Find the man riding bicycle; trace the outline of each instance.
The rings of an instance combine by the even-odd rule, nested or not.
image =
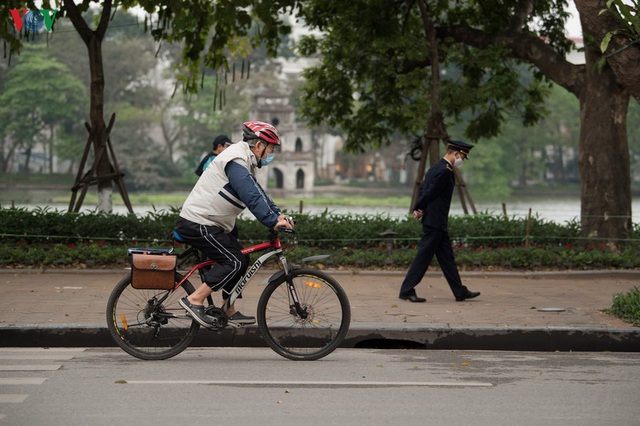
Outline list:
[[[203,173],[184,203],[174,230],[178,237],[185,242],[197,248],[208,258],[218,263],[205,274],[205,282],[189,296],[181,299],[179,303],[193,319],[205,327],[211,325],[204,312],[204,301],[214,291],[222,290],[223,299],[227,299],[234,285],[247,270],[249,263],[249,256],[241,253],[242,247],[238,240],[236,221],[239,214],[247,207],[256,218],[268,228],[293,228],[292,220],[282,213],[275,203],[270,199],[254,177],[255,169],[268,164],[273,160],[275,150],[280,144],[280,138],[276,128],[270,124],[258,121],[249,121],[244,123],[243,132],[243,141],[233,144],[216,157]],[[241,324],[255,324],[255,317],[246,316],[237,311],[232,304],[227,312],[229,320]]]

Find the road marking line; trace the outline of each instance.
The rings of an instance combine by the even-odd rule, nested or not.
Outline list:
[[[88,349],[84,348],[53,348],[31,347],[13,347],[9,348],[0,348],[0,353],[5,352],[64,352],[84,352]]]
[[[28,396],[27,394],[0,394],[0,403],[21,403],[25,401]]]
[[[56,354],[46,355],[25,355],[16,354],[12,355],[0,355],[0,360],[13,360],[17,359],[26,360],[70,360],[76,357],[73,355]]]
[[[60,369],[62,365],[0,365],[0,371],[54,371]]]
[[[44,383],[48,378],[19,378],[0,378],[0,385],[40,385]]]
[[[361,387],[382,386],[387,387],[410,386],[433,387],[439,386],[444,387],[492,387],[494,384],[479,382],[392,382],[376,381],[360,382],[338,381],[251,381],[229,380],[126,380],[126,384],[192,384],[215,385],[263,385],[286,386],[326,386]]]

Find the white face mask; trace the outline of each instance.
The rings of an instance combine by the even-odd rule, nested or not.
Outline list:
[[[457,168],[461,168],[464,162],[464,160],[462,158],[458,157],[456,157],[454,163],[454,167]]]

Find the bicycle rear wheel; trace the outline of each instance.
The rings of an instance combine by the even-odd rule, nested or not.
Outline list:
[[[349,328],[351,316],[350,305],[346,294],[337,281],[327,274],[311,269],[298,269],[291,272],[291,280],[304,315],[299,315],[296,310],[288,284],[284,275],[267,286],[259,299],[257,310],[257,319],[259,328],[268,344],[279,355],[292,360],[317,360],[333,352],[343,340]]]
[[[172,293],[166,290],[134,289],[131,285],[131,274],[127,274],[116,286],[108,299],[106,315],[109,332],[116,343],[126,352],[135,357],[145,360],[160,360],[169,358],[178,354],[188,347],[195,337],[199,328],[199,324],[188,317],[178,301],[194,291],[192,284],[188,280]],[[178,283],[183,277],[176,272],[175,279]]]

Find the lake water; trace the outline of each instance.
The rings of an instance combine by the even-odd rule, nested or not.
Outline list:
[[[567,200],[516,200],[505,204],[508,217],[527,217],[531,208],[533,217],[537,214],[542,219],[562,224],[580,217],[580,199]],[[372,207],[358,207],[354,208],[342,206],[327,206],[328,211],[336,213],[379,214],[387,214],[393,217],[405,217],[408,213],[408,208],[386,207],[382,206]],[[503,211],[502,204],[498,202],[490,203],[476,203],[476,210],[480,213],[485,213],[501,215]],[[640,200],[633,200],[632,205],[632,221],[640,224]],[[460,204],[452,203],[450,215],[462,215],[463,211]],[[304,212],[321,212],[326,209],[319,206],[304,207]],[[291,209],[297,211],[297,207]]]
[[[530,207],[534,216],[537,214],[540,218],[561,224],[574,219],[579,219],[580,213],[580,200],[576,198],[567,198],[563,199],[514,200],[506,202],[507,216],[512,217],[528,217]],[[408,213],[408,208],[404,207],[375,206],[371,207],[354,207],[333,205],[321,206],[315,206],[304,204],[303,212],[312,214],[327,211],[337,214],[359,214],[376,215],[380,214],[398,218],[405,217]],[[502,207],[501,202],[489,202],[485,203],[476,201],[476,208],[479,213],[502,214]],[[632,200],[632,219],[634,223],[640,223],[640,199]],[[143,215],[154,210],[154,206],[146,205],[133,205],[134,212]],[[451,215],[461,215],[463,212],[459,202],[454,199],[451,208]],[[49,208],[66,211],[68,204],[48,204]],[[290,212],[298,212],[300,205],[281,205],[280,207],[286,209]],[[117,205],[113,207],[115,213],[126,214],[128,210],[123,206]],[[31,204],[22,204],[16,203],[15,207],[25,207],[31,209],[39,206]],[[155,210],[167,210],[169,206],[156,205]],[[82,210],[87,211],[95,210],[95,206],[87,206]],[[8,207],[7,202],[2,202],[2,207]],[[245,213],[250,217],[251,213]]]

